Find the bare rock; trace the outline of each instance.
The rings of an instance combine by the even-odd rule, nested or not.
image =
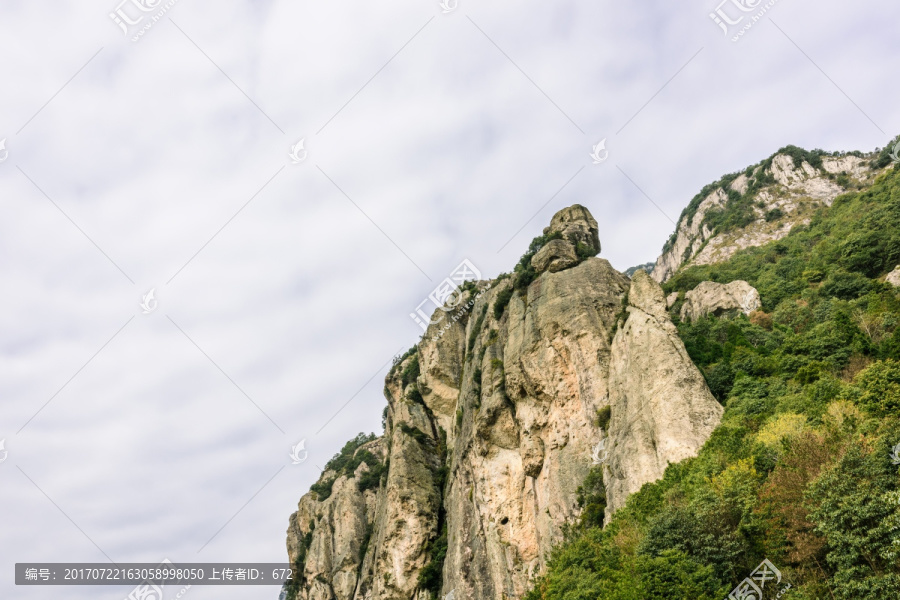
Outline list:
[[[658,284],[643,272],[638,272],[633,279],[629,298],[628,319],[617,332],[612,344],[609,377],[611,416],[607,446],[608,461],[603,473],[607,489],[607,523],[615,511],[624,506],[629,495],[639,490],[644,484],[661,478],[668,465],[696,455],[720,421],[724,410],[711,394],[703,376],[691,360],[666,311],[662,291]]]
[[[681,320],[692,322],[711,314],[717,315],[732,310],[738,310],[744,314],[748,315],[762,306],[758,291],[745,281],[737,280],[727,284],[723,284],[707,281],[701,283],[694,289],[685,293],[685,301],[681,310]]]
[[[885,281],[895,287],[900,287],[900,266],[898,266],[889,274],[888,274]]]
[[[549,242],[542,247],[533,257],[531,263],[536,272],[540,273],[545,271],[556,272],[563,270],[578,264],[578,258],[575,251],[575,247],[570,241],[563,239],[557,239]]]
[[[598,232],[598,224],[586,207],[576,204],[561,210],[554,215],[549,226],[544,230],[544,234],[561,233],[563,237],[575,246],[579,243],[586,245],[595,255],[602,251]]]

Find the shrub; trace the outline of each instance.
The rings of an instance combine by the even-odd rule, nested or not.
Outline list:
[[[416,351],[401,372],[401,382],[404,387],[417,380],[420,373],[419,357]]]
[[[467,348],[467,353],[471,353],[473,349],[478,336],[483,326],[487,310],[487,304],[483,305],[479,315],[471,330],[468,341]]]
[[[515,290],[514,286],[509,286],[498,293],[493,306],[493,313],[496,320],[500,320],[504,312],[510,301]]]
[[[900,362],[893,360],[877,361],[861,372],[854,380],[854,385],[859,392],[856,402],[867,410],[878,416],[896,415],[900,414]]]
[[[780,219],[784,216],[784,212],[779,208],[774,208],[774,209],[767,211],[765,215],[765,221],[770,222],[775,221]]]
[[[601,408],[597,411],[597,415],[596,422],[597,427],[603,430],[607,430],[609,423],[611,419],[611,406],[608,405]]]

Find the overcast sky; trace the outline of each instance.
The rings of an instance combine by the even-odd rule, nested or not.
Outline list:
[[[599,224],[603,256],[620,270],[655,259],[682,209],[704,184],[763,159],[787,143],[830,150],[874,150],[900,132],[897,86],[900,4],[886,0],[856,3],[798,0],[776,2],[736,43],[729,39],[765,5],[744,13],[730,0],[720,10],[736,24],[727,35],[710,17],[718,0],[679,2],[468,2],[403,2],[178,0],[153,24],[162,3],[110,0],[1,1],[0,9],[0,191],[0,272],[4,285],[0,315],[0,439],[6,440],[0,472],[0,597],[47,599],[47,589],[14,587],[13,562],[284,561],[287,519],[328,458],[358,431],[381,431],[382,381],[393,356],[415,343],[421,331],[408,315],[461,261],[469,258],[487,279],[509,269],[557,210],[577,202],[589,207]],[[276,588],[191,588],[188,599],[276,598]],[[129,588],[69,588],[53,597],[99,600],[123,599]],[[593,165],[591,147],[605,139],[609,158]],[[307,460],[294,466],[288,453],[306,439]],[[137,24],[121,29],[109,15],[117,10]],[[156,309],[144,315],[140,303],[152,288]]]

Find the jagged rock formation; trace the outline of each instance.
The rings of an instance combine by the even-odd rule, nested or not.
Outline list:
[[[287,543],[292,562],[302,562],[304,577],[295,594],[301,600],[417,599],[447,596],[477,600],[522,597],[534,575],[542,571],[550,548],[562,539],[564,527],[579,518],[576,491],[592,467],[592,451],[602,439],[610,442],[606,472],[609,513],[623,505],[629,494],[661,476],[667,464],[695,455],[722,413],[686,353],[669,318],[660,287],[640,270],[631,281],[595,255],[600,249],[596,222],[584,206],[575,205],[557,213],[544,233],[550,240],[531,257],[533,281],[522,272],[466,290],[457,310],[430,327],[418,345],[392,368],[384,384],[388,405],[384,437],[359,447],[376,458],[349,471],[324,473],[320,482],[333,480],[331,496],[320,501],[315,490],[304,496],[291,520]],[[611,420],[601,428],[597,412],[611,406]],[[371,472],[387,471],[372,488]]]
[[[667,243],[652,272],[653,279],[664,283],[681,267],[688,264],[707,265],[725,261],[741,249],[758,246],[783,238],[798,224],[808,224],[811,213],[818,207],[831,204],[837,196],[871,183],[881,170],[871,168],[871,157],[855,153],[832,156],[788,148],[740,174],[731,175],[704,189],[682,213],[674,234]],[[740,205],[742,214],[731,222],[721,217]]]
[[[609,464],[603,475],[607,488],[607,522],[615,511],[623,506],[628,496],[640,489],[642,485],[660,479],[668,465],[696,455],[719,422],[724,410],[711,394],[703,376],[691,360],[668,314],[662,288],[642,270],[634,274],[628,298],[628,318],[617,332],[612,344],[610,372],[610,400],[611,408]]]
[[[708,281],[702,282],[695,288],[685,293],[685,301],[681,308],[680,320],[693,322],[710,314],[718,315],[731,310],[736,310],[748,315],[761,307],[761,299],[758,291],[745,281],[738,280],[726,284],[722,284]]]
[[[900,287],[900,266],[897,266],[892,272],[888,274],[886,278],[886,282],[896,287]]]

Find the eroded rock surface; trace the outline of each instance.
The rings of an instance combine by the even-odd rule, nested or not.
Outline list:
[[[886,276],[886,282],[896,287],[900,287],[900,266],[897,266],[891,273]]]
[[[695,210],[686,210],[679,220],[675,232],[660,255],[652,272],[653,279],[665,283],[681,266],[714,264],[726,261],[742,249],[759,246],[784,238],[795,227],[808,224],[810,216],[817,207],[831,204],[836,197],[872,181],[880,172],[870,167],[870,158],[852,154],[822,157],[818,168],[806,161],[783,153],[779,153],[734,178],[730,184],[716,187],[700,200]],[[734,228],[717,228],[716,215],[722,212],[734,196],[751,207],[750,222]]]
[[[629,495],[639,490],[644,484],[660,479],[668,465],[696,455],[720,421],[724,410],[711,394],[701,373],[692,362],[667,313],[662,288],[643,271],[638,271],[633,278],[628,300],[628,318],[617,332],[612,344],[609,378],[611,417],[607,447],[609,459],[603,475],[607,488],[607,523],[615,511],[623,506]]]
[[[551,548],[562,540],[564,528],[580,516],[575,493],[593,466],[593,450],[601,439],[611,441],[607,503],[615,510],[642,484],[660,477],[666,465],[697,453],[721,412],[679,341],[659,285],[641,270],[630,280],[601,258],[584,258],[586,250],[600,250],[596,221],[585,208],[577,205],[557,212],[545,233],[560,232],[563,237],[547,243],[532,258],[539,276],[495,312],[495,302],[512,291],[514,279],[503,279],[465,292],[458,309],[431,326],[415,349],[394,366],[384,382],[388,406],[385,436],[358,449],[369,449],[386,472],[369,488],[361,484],[370,468],[363,462],[353,475],[325,473],[320,483],[334,478],[331,496],[320,501],[314,491],[304,496],[291,520],[287,544],[293,562],[302,557],[304,580],[295,597],[305,600],[424,600],[453,593],[455,598],[478,600],[521,597],[544,567]],[[598,411],[611,406],[611,418],[604,431],[599,428]]]
[[[747,315],[761,307],[761,300],[758,291],[745,281],[738,280],[725,284],[707,281],[701,283],[694,289],[686,292],[680,315],[682,320],[692,322],[711,314],[718,315],[726,311],[737,310]]]

